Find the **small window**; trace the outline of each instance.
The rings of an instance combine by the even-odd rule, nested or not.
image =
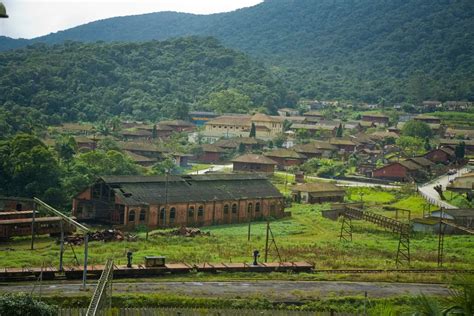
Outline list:
[[[255,206],[255,211],[258,212],[260,211],[260,202],[257,202]]]
[[[133,210],[132,209],[129,213],[128,220],[130,222],[134,222],[135,220],[135,211]]]
[[[247,208],[248,213],[251,213],[253,209],[253,204],[251,203],[248,204],[248,210]]]
[[[237,204],[234,203],[232,206],[232,213],[235,214],[237,213]]]
[[[229,212],[229,206],[230,205],[226,204],[224,206],[224,214],[228,214]]]
[[[176,215],[176,210],[174,207],[170,209],[170,224],[174,223]]]
[[[140,222],[144,222],[146,219],[146,210],[144,209],[143,208],[140,212],[139,220]]]
[[[188,212],[188,217],[192,218],[193,216],[194,218],[194,210],[195,212],[194,206],[190,206],[192,207],[189,207]]]
[[[200,217],[204,216],[204,208],[201,204],[201,206],[199,206],[198,211],[198,216]]]

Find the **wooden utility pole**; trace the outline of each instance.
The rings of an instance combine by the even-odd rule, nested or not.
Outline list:
[[[31,230],[32,234],[31,239],[31,250],[34,250],[35,232],[35,226],[36,204],[35,205],[32,216],[32,223]]]
[[[268,250],[269,234],[269,220],[267,216],[266,234],[265,247],[265,255],[264,259],[265,263],[267,263],[268,255]]]

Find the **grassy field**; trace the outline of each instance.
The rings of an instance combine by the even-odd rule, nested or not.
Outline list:
[[[304,260],[315,264],[317,268],[395,268],[394,261],[399,237],[372,224],[359,221],[353,221],[354,230],[352,243],[339,242],[340,222],[324,219],[321,215],[321,211],[324,206],[294,204],[291,209],[292,217],[273,222],[271,226],[283,261]],[[168,237],[152,235],[147,243],[144,239],[144,235],[140,234],[140,240],[136,242],[114,242],[110,243],[90,242],[89,256],[91,264],[102,264],[109,258],[114,258],[117,264],[126,264],[126,253],[129,249],[134,252],[134,263],[142,263],[145,255],[163,255],[167,257],[168,262],[186,262],[190,263],[207,262],[250,262],[253,249],[260,249],[263,255],[265,237],[265,222],[252,223],[251,242],[247,241],[247,224],[207,227],[202,230],[211,232],[211,236],[205,236],[190,238],[176,236]],[[17,267],[40,266],[43,262],[47,265],[58,265],[59,246],[53,238],[42,237],[38,239],[35,251],[30,250],[30,240],[26,238],[0,244],[0,267]],[[474,268],[474,239],[469,236],[447,236],[445,240],[445,267],[456,268]],[[412,266],[418,268],[436,268],[438,236],[426,235],[414,235],[411,240]],[[68,248],[65,253],[65,264],[73,264],[73,252]],[[270,261],[279,260],[273,247],[270,253]],[[75,247],[78,258],[82,260],[82,247]]]

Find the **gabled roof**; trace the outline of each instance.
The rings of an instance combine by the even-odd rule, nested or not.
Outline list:
[[[263,145],[264,141],[251,137],[234,137],[236,138],[226,139],[222,139],[214,143],[214,145],[215,145],[222,148],[235,148],[239,147],[241,143],[245,145]]]
[[[251,121],[254,122],[276,122],[280,123],[284,121],[284,118],[279,116],[271,116],[261,113],[257,113],[251,117]]]
[[[204,153],[205,152],[223,153],[227,152],[222,148],[221,147],[214,145],[216,144],[203,144],[201,147]]]
[[[415,158],[410,158],[407,160],[412,161],[419,165],[423,167],[429,167],[435,164],[430,160],[424,157],[413,157]]]
[[[122,202],[127,205],[162,205],[166,203],[177,203],[188,202],[203,203],[209,201],[225,200],[234,201],[241,199],[276,198],[282,198],[281,192],[270,183],[266,177],[258,175],[240,174],[210,174],[208,175],[155,176],[109,176],[103,177],[98,181],[103,181],[111,187]]]
[[[366,117],[368,118],[373,117],[380,118],[384,118],[388,119],[390,118],[386,115],[379,113],[365,113],[367,114],[362,114],[362,118]]]
[[[247,163],[259,164],[272,165],[276,165],[277,163],[273,160],[262,155],[252,154],[245,154],[240,156],[233,159],[232,162]]]
[[[155,159],[150,158],[125,150],[124,149],[124,154],[129,157],[129,158],[135,162],[139,163],[150,162],[157,162],[157,160]]]
[[[152,136],[152,133],[150,131],[143,129],[139,129],[137,130],[124,130],[119,133],[123,135],[124,136],[139,136],[148,137]]]
[[[352,146],[356,146],[357,144],[351,140],[350,139],[342,138],[331,138],[330,143],[332,145],[341,145]]]
[[[265,156],[270,157],[287,158],[300,159],[304,159],[307,157],[306,156],[297,152],[293,150],[289,149],[279,148],[281,149],[276,149],[269,152],[264,153]]]
[[[295,192],[308,192],[312,193],[317,192],[345,192],[344,188],[339,187],[334,184],[327,182],[320,182],[316,183],[308,183],[297,185],[292,187],[291,190]]]
[[[168,150],[166,150],[152,143],[129,142],[118,142],[119,147],[123,150],[134,151],[140,151],[155,152],[159,153],[168,152]]]
[[[422,169],[423,167],[416,163],[412,161],[407,160],[403,160],[405,161],[395,162],[398,163],[406,168],[411,171],[414,171]]]
[[[206,122],[205,125],[229,125],[246,126],[250,126],[250,122],[251,116],[247,115],[224,115],[215,118]]]

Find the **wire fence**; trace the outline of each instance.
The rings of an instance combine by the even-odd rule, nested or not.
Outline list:
[[[265,316],[353,316],[354,314],[345,313],[327,312],[303,311],[275,310],[238,309],[196,309],[174,308],[113,308],[96,315],[107,316],[252,316],[256,315]],[[57,312],[59,316],[86,316],[87,309],[71,308],[73,309],[61,309]]]

